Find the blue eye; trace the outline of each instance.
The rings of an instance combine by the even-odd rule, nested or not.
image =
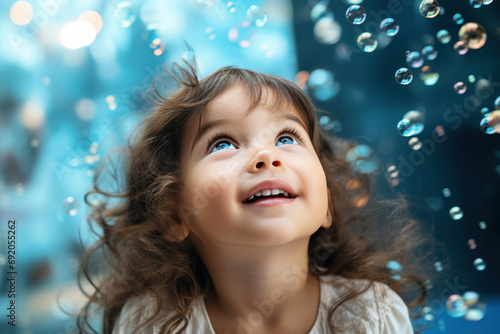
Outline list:
[[[286,145],[289,144],[298,144],[298,143],[293,137],[286,135],[279,137],[278,142],[277,140],[277,145],[280,144]]]
[[[234,148],[235,148],[233,144],[226,140],[222,141],[220,141],[214,145],[210,153],[229,148],[232,146]]]

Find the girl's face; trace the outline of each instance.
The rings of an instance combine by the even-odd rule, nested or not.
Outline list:
[[[192,115],[182,136],[181,155],[181,185],[179,210],[184,224],[189,228],[191,241],[198,247],[211,247],[219,245],[275,246],[310,237],[321,225],[328,227],[330,222],[327,217],[328,203],[326,178],[322,166],[309,137],[300,113],[292,106],[280,112],[270,111],[264,102],[254,110],[248,113],[249,102],[243,86],[235,85],[207,104],[202,113],[200,124],[198,115]],[[271,189],[287,190],[290,197],[268,198],[246,204],[247,199],[259,191],[264,195]],[[267,90],[268,101],[272,101],[273,93]]]

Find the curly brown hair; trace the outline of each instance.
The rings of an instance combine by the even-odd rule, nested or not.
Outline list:
[[[179,241],[174,232],[181,220],[178,212],[180,179],[179,161],[181,137],[186,124],[192,115],[201,115],[205,105],[235,84],[241,84],[248,90],[252,109],[260,104],[264,89],[275,92],[275,107],[290,103],[303,115],[312,142],[326,174],[328,187],[332,198],[329,202],[332,219],[331,228],[321,228],[309,238],[309,271],[317,276],[334,274],[350,279],[365,279],[370,283],[359,291],[351,291],[332,306],[328,314],[334,328],[333,314],[341,304],[362,294],[376,281],[386,284],[406,300],[412,294],[413,301],[407,303],[410,309],[425,302],[424,257],[433,252],[430,247],[427,254],[421,253],[423,243],[432,239],[424,236],[423,225],[408,216],[408,203],[401,199],[375,200],[372,195],[374,183],[368,175],[356,171],[346,159],[346,152],[357,144],[327,135],[318,124],[317,111],[305,92],[290,81],[274,76],[232,67],[225,67],[199,81],[194,63],[185,61],[183,65],[174,64],[170,74],[181,86],[169,97],[162,97],[156,88],[155,110],[142,121],[137,137],[130,140],[122,158],[126,178],[125,191],[119,192],[104,191],[100,185],[102,172],[96,173],[93,188],[85,198],[95,193],[115,200],[92,205],[89,223],[95,232],[94,223],[100,229],[99,238],[84,254],[79,273],[79,280],[88,279],[96,290],[87,293],[88,299],[77,320],[78,328],[85,333],[94,332],[91,319],[103,310],[102,333],[110,333],[126,301],[146,293],[154,298],[154,312],[137,330],[145,328],[159,321],[163,323],[161,333],[183,332],[188,323],[188,315],[195,301],[209,291],[211,284],[210,277],[203,263],[194,250],[188,237]],[[402,268],[397,277],[387,265],[389,261],[398,261]],[[102,261],[104,269],[96,271],[91,260],[97,257]],[[165,320],[163,314],[167,309],[172,316]]]

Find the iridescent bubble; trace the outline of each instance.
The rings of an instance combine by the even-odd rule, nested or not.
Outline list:
[[[366,13],[365,9],[361,6],[357,5],[351,5],[347,10],[345,16],[346,18],[350,23],[358,25],[363,23],[365,21],[366,17]]]
[[[346,160],[351,163],[352,168],[360,173],[371,173],[375,172],[378,168],[378,164],[375,159],[373,149],[366,145],[357,145],[349,150],[346,155]]]
[[[500,133],[500,110],[496,110],[486,115],[485,116],[482,120],[481,119],[480,126],[481,130],[485,133],[487,134],[491,134]]]
[[[458,23],[458,25],[463,23],[464,22],[464,18],[463,17],[460,13],[457,13],[453,15],[453,20],[457,25]]]
[[[406,61],[408,65],[414,68],[418,68],[422,66],[424,62],[424,58],[422,56],[419,52],[414,51],[412,52],[408,52],[406,55]]]
[[[334,76],[330,71],[323,69],[315,69],[310,75],[307,81],[307,86],[312,96],[321,101],[326,101],[332,98],[337,94],[340,89],[339,83],[334,80]]]
[[[476,258],[473,262],[473,264],[476,270],[481,271],[482,271],[486,268],[486,264],[484,260],[481,258]]]
[[[251,21],[252,22],[258,27],[262,27],[266,24],[268,19],[266,14],[260,7],[253,5],[247,10],[247,15]]]
[[[407,85],[411,82],[413,78],[413,74],[411,70],[403,67],[403,68],[398,69],[395,73],[395,81],[402,85]]]
[[[468,76],[468,80],[470,83],[474,83],[476,80],[475,76],[474,75],[470,75]]]
[[[478,293],[470,291],[468,291],[463,294],[463,298],[468,308],[467,313],[463,316],[465,320],[473,321],[477,321],[481,320],[484,316],[486,309],[486,303],[482,299]]]
[[[460,220],[462,217],[463,219],[463,212],[461,208],[456,206],[450,209],[449,212],[450,217],[454,220]]]
[[[495,99],[494,106],[496,110],[500,110],[500,96],[499,96]]]
[[[467,88],[467,87],[464,83],[460,81],[460,82],[455,83],[454,87],[453,87],[456,93],[459,94],[464,94],[466,92]]]
[[[317,21],[314,27],[314,34],[315,38],[319,43],[326,44],[334,44],[338,42],[341,37],[342,29],[339,23],[332,18],[334,17],[325,16]]]
[[[333,15],[329,9],[328,8],[328,3],[326,2],[321,1],[317,3],[316,3],[311,10],[310,15],[310,17],[313,22],[317,22],[320,19],[326,16],[327,16],[333,19]]]
[[[118,22],[120,22],[121,26],[125,28],[130,27],[134,22],[136,18],[132,5],[132,3],[128,1],[124,1],[117,4],[114,11],[113,16]]]
[[[435,262],[434,265],[437,272],[438,270],[438,272],[443,270],[443,267],[441,262],[439,261]]]
[[[433,46],[429,45],[423,48],[421,52],[422,56],[426,58],[428,60],[433,60],[437,57],[438,53],[437,50],[435,50]]]
[[[439,13],[440,9],[439,3],[437,1],[433,0],[423,0],[419,6],[419,10],[422,15],[427,18],[432,18],[436,17]]]
[[[481,24],[470,22],[463,25],[460,29],[458,35],[460,40],[464,42],[468,48],[473,49],[478,49],[482,47],[486,42],[487,36],[485,28]]]
[[[487,228],[487,226],[486,222],[482,221],[479,223],[480,230],[481,229],[483,230]]]
[[[446,44],[450,42],[451,38],[451,34],[446,30],[444,29],[437,32],[436,36],[438,39],[442,44]]]
[[[65,210],[70,216],[74,216],[78,214],[79,209],[79,205],[77,201],[76,201],[74,197],[70,196],[71,197],[67,197],[63,202],[63,206]]]
[[[468,52],[468,48],[466,43],[463,41],[458,41],[454,44],[454,48],[459,55],[463,55],[467,53]]]
[[[375,38],[371,33],[365,32],[363,33],[362,33],[358,36],[357,41],[358,46],[362,51],[367,52],[372,52],[377,48],[378,44],[377,40]]]
[[[439,79],[439,73],[435,72],[431,67],[426,65],[422,67],[420,77],[421,80],[425,85],[430,86],[435,85]]]
[[[398,123],[397,128],[398,131],[402,136],[407,137],[420,133],[423,129],[424,127],[422,123],[412,124],[411,120],[405,119],[403,119]]]
[[[444,188],[442,191],[444,197],[450,197],[451,195],[451,190],[448,188]]]
[[[394,36],[398,33],[400,28],[398,23],[395,19],[391,18],[387,18],[383,20],[382,20],[380,24],[380,30],[388,36]]]
[[[453,294],[447,298],[446,306],[447,312],[451,317],[457,318],[461,317],[465,315],[467,311],[467,306],[465,302],[461,296],[457,294]]]
[[[411,149],[414,150],[418,150],[422,147],[422,143],[419,139],[418,137],[414,137],[410,139],[408,143]]]
[[[392,275],[391,274],[391,278],[397,280],[401,279],[401,273],[403,269],[402,265],[399,262],[392,260],[388,262],[386,266],[390,271]]]
[[[469,3],[471,7],[476,8],[480,8],[483,4],[483,0],[470,0]]]

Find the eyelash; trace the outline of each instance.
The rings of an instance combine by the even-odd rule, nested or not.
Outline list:
[[[208,139],[206,151],[210,154],[210,149],[213,145],[214,143],[220,139],[229,139],[234,142],[234,139],[226,132],[218,132],[220,133],[216,133]],[[290,134],[294,136],[298,141],[302,143],[303,142],[303,138],[299,131],[295,128],[291,127],[287,127],[280,131],[280,132],[277,137],[279,137],[278,138],[284,134]]]

